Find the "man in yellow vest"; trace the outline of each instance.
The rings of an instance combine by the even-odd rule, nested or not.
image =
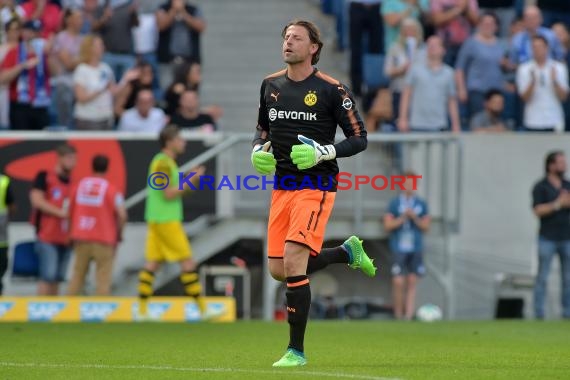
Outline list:
[[[2,279],[7,269],[8,263],[8,227],[9,215],[13,215],[15,211],[15,202],[12,189],[11,188],[10,180],[7,176],[0,174],[0,295],[2,295],[3,287]]]

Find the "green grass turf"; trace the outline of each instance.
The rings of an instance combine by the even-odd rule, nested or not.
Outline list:
[[[307,366],[293,369],[272,369],[271,364],[283,354],[287,343],[288,326],[284,323],[242,322],[231,324],[39,324],[0,324],[0,379],[121,379],[322,379],[388,379],[570,379],[570,322],[443,322],[431,324],[412,322],[315,322],[309,322],[306,340]]]

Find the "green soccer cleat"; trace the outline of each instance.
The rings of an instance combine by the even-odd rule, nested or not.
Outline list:
[[[346,240],[343,244],[343,246],[348,252],[350,256],[352,262],[348,265],[353,269],[361,269],[363,273],[370,277],[374,277],[376,273],[377,268],[373,264],[374,259],[370,259],[364,250],[362,243],[363,241],[357,237],[353,235]]]
[[[307,361],[303,354],[296,350],[292,349],[288,349],[287,351],[279,361],[273,363],[273,367],[292,367],[303,366],[307,364]]]

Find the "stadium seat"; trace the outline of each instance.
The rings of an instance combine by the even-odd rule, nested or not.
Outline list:
[[[16,245],[14,249],[14,253],[12,269],[12,277],[37,277],[39,274],[39,261],[35,249],[35,241],[28,241],[24,242],[21,242]]]

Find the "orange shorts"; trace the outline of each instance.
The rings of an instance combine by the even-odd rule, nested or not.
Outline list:
[[[273,190],[272,196],[268,227],[268,258],[283,258],[285,242],[295,242],[310,248],[312,255],[316,255],[320,252],[323,242],[327,223],[333,208],[336,192],[331,192],[309,189],[295,191],[279,190]]]

